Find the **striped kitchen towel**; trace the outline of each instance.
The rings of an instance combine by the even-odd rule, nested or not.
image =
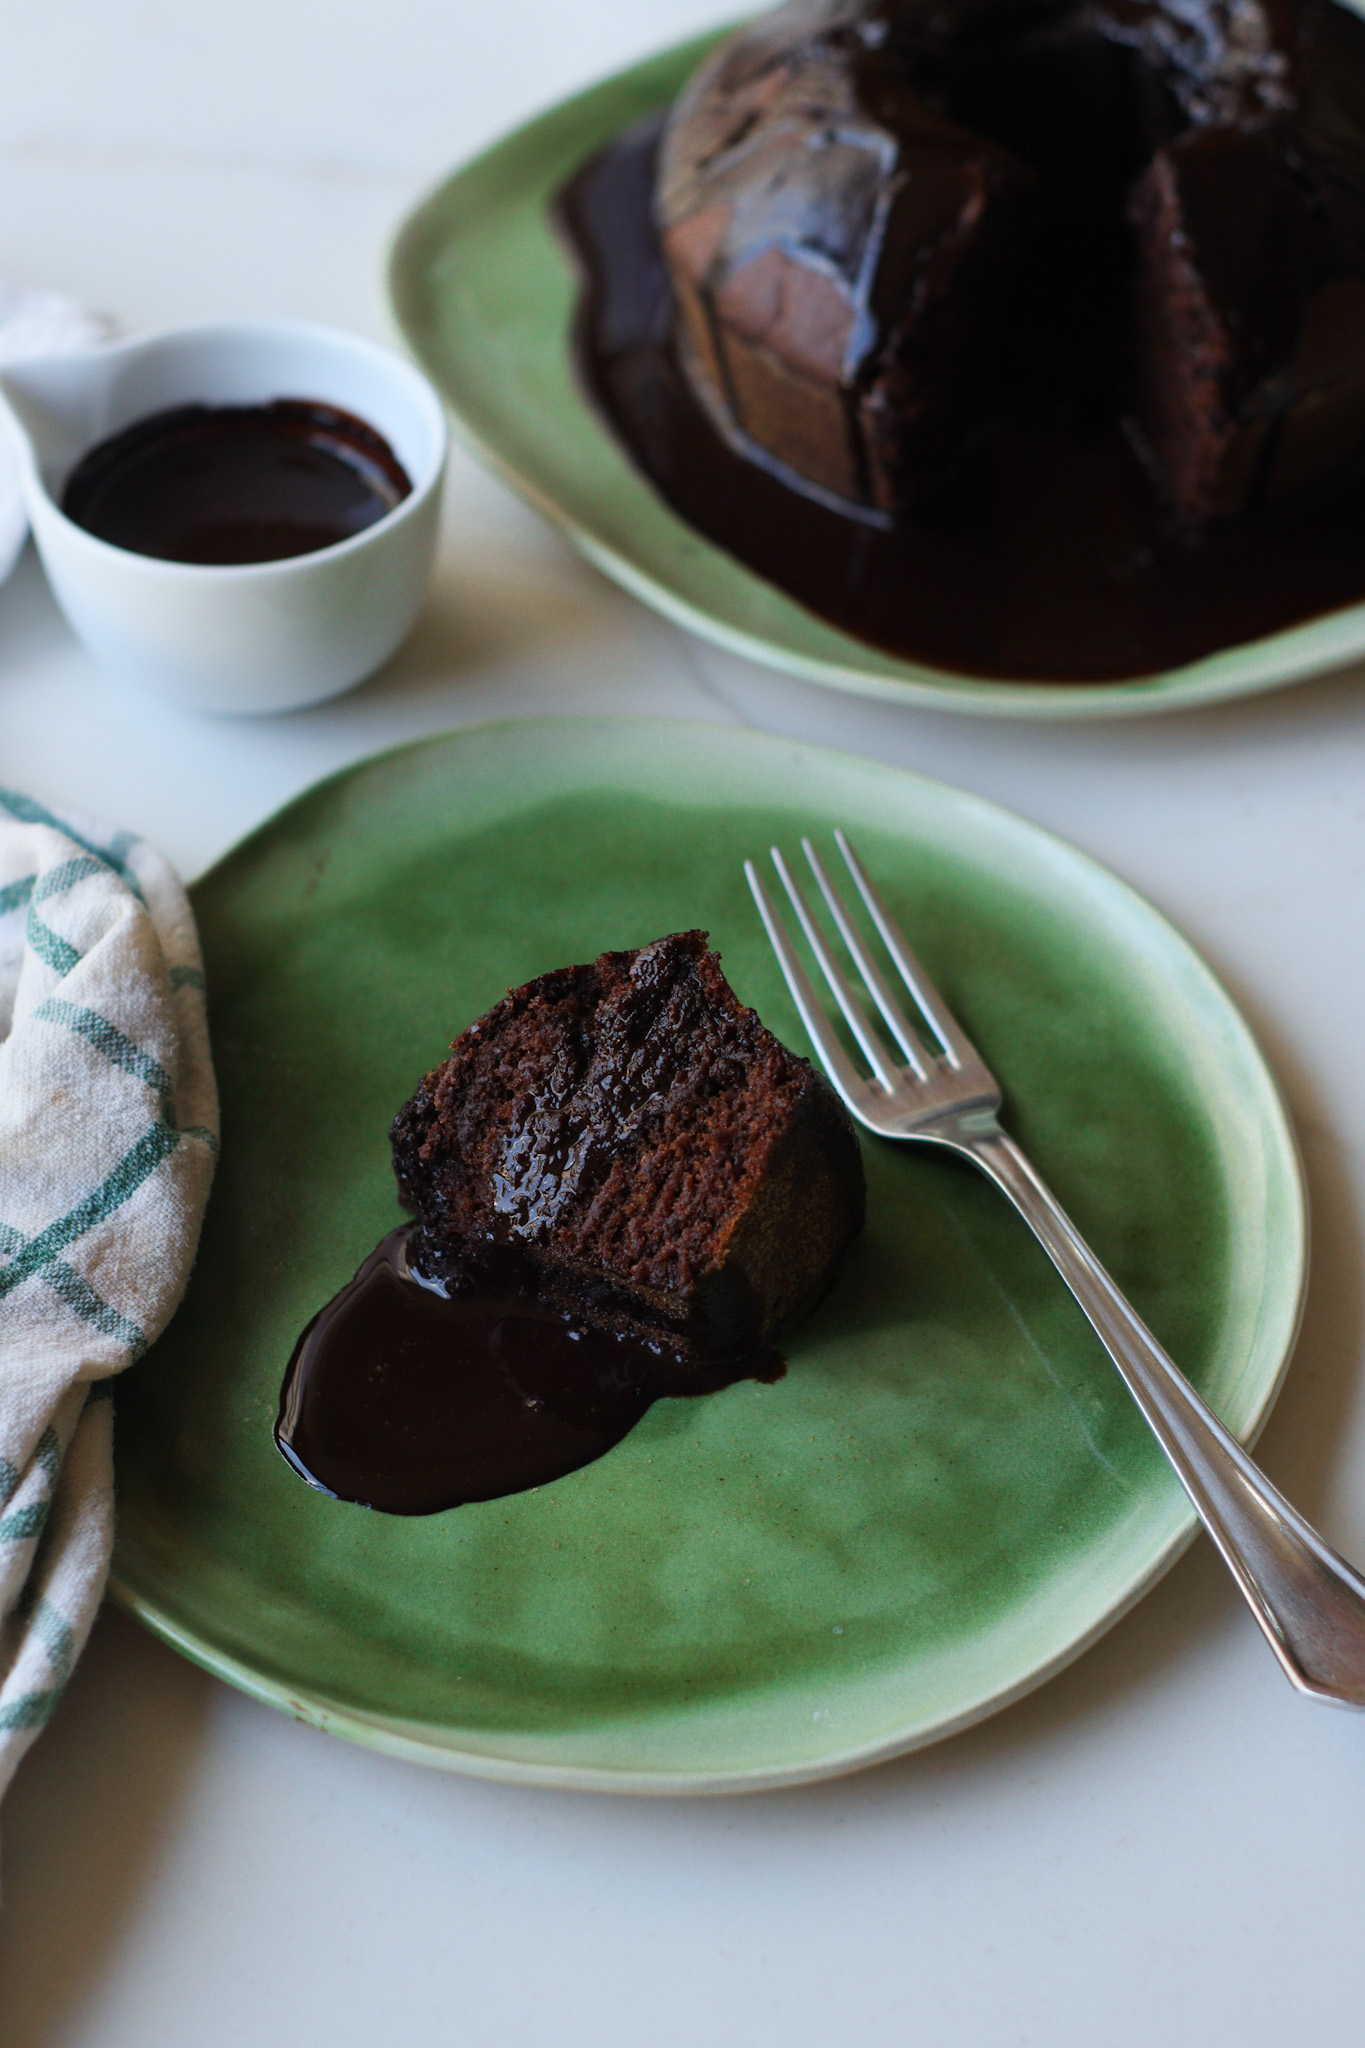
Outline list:
[[[166,861],[146,843],[57,816],[30,799],[0,787],[0,1793],[54,1706],[88,1632],[105,1585],[112,1543],[113,1501],[111,1376],[136,1359],[163,1329],[181,1298],[193,1258],[217,1149],[217,1100],[208,1044],[201,958],[188,898]]]

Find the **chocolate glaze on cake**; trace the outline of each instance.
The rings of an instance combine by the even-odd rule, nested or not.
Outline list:
[[[792,0],[713,51],[678,100],[664,131],[655,216],[680,313],[683,370],[711,416],[742,450],[798,485],[874,519],[901,514],[945,487],[972,444],[999,416],[1059,420],[1075,432],[1125,418],[1176,522],[1188,535],[1247,510],[1293,502],[1356,481],[1365,460],[1365,22],[1329,0]]]
[[[997,406],[942,489],[893,520],[850,515],[826,494],[792,486],[791,477],[720,429],[678,358],[675,299],[653,219],[659,116],[626,130],[580,168],[559,196],[556,215],[581,265],[584,283],[575,335],[576,360],[586,390],[643,473],[682,519],[771,584],[845,632],[901,658],[968,675],[1090,684],[1158,674],[1365,599],[1365,489],[1330,492],[1211,522],[1195,546],[1173,517],[1097,369],[1114,359],[1097,345],[1088,358],[1096,377],[1088,386],[1075,357],[1049,387],[1041,364],[997,363]],[[1101,342],[1109,332],[1093,306]]]
[[[541,1302],[587,1316],[597,1328],[652,1339],[700,1360],[749,1355],[824,1293],[840,1255],[862,1223],[865,1185],[852,1121],[823,1077],[781,1045],[732,993],[702,932],[692,931],[540,977],[510,994],[456,1040],[446,1064],[427,1077],[393,1124],[393,1151],[401,1198],[417,1215],[408,1261],[424,1278],[457,1289],[483,1275],[491,1254],[515,1249]]]
[[[887,58],[885,11],[793,1],[716,51],[682,94],[666,127],[661,151],[658,214],[661,242],[679,303],[684,357],[695,388],[721,425],[793,477],[847,504],[891,512],[944,472],[979,378],[981,344],[1008,282],[1035,178],[1010,152],[960,127],[909,86],[904,66]]]

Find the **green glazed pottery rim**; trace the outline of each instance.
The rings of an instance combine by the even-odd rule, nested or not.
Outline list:
[[[505,349],[558,350],[568,376],[567,404],[612,458],[609,494],[632,494],[648,527],[666,534],[676,573],[626,550],[560,495],[553,475],[532,475],[487,420],[485,410],[443,354],[431,315],[434,263],[458,249],[462,218],[507,195],[536,208],[544,229],[539,261],[572,278],[571,260],[548,221],[547,203],[571,167],[627,122],[666,102],[727,27],[674,46],[553,107],[454,171],[422,199],[402,223],[391,246],[387,271],[390,304],[403,338],[446,399],[456,437],[481,461],[562,530],[588,559],[637,598],[677,624],[735,654],[814,684],[899,703],[983,716],[1047,719],[1110,718],[1194,707],[1268,691],[1347,665],[1365,653],[1365,602],[1348,606],[1171,670],[1120,681],[1066,684],[974,677],[904,660],[859,641],[818,619],[710,542],[669,509],[625,455],[578,385],[571,368],[570,323],[557,320],[551,334],[544,311],[529,344],[525,314],[503,339]],[[727,590],[760,590],[781,620],[780,632],[756,632],[726,613]],[[700,569],[709,581],[710,594],[688,593]],[[817,637],[837,652],[814,653],[800,643]]]
[[[298,805],[380,761],[457,741],[481,742],[534,731],[595,737],[608,748],[613,735],[638,735],[656,745],[683,734],[714,749],[736,740],[773,761],[795,754],[867,778],[923,791],[931,804],[948,805],[986,840],[1022,835],[1048,859],[1064,903],[1079,884],[1107,899],[1149,939],[1152,963],[1173,969],[1230,1049],[1239,1079],[1238,1103],[1264,1143],[1267,1180],[1279,1209],[1280,1229],[1269,1242],[1256,1348],[1262,1355],[1260,1387],[1241,1381],[1241,1414],[1225,1417],[1244,1443],[1254,1444],[1284,1381],[1302,1316],[1308,1273],[1307,1199],[1298,1147],[1279,1090],[1245,1020],[1216,976],[1185,938],[1133,888],[1069,843],[990,801],[902,769],[733,727],[649,719],[542,718],[499,721],[405,743],[344,767],[298,795],[221,857],[225,863],[271,830]],[[246,1694],[311,1725],[397,1757],[487,1778],[576,1789],[666,1796],[764,1790],[830,1778],[910,1752],[965,1729],[1024,1696],[1075,1659],[1130,1610],[1185,1550],[1199,1528],[1193,1508],[1182,1499],[1166,1536],[1137,1565],[1104,1609],[1061,1648],[1004,1685],[982,1687],[955,1711],[867,1740],[792,1762],[719,1769],[632,1769],[518,1755],[516,1738],[494,1731],[488,1737],[357,1708],[252,1664],[178,1616],[173,1603],[143,1581],[135,1555],[116,1553],[109,1588],[115,1602],[184,1656]],[[1141,1553],[1144,1538],[1123,1537]]]

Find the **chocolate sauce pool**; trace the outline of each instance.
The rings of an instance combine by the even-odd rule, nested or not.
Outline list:
[[[158,558],[205,565],[237,565],[299,556],[343,541],[377,522],[411,493],[411,482],[388,441],[366,422],[343,410],[305,399],[280,399],[266,404],[243,406],[187,405],[147,416],[88,450],[67,481],[61,507],[73,521],[110,544]]]
[[[410,1276],[404,1254],[409,1231],[400,1228],[384,1239],[347,1284],[307,1327],[294,1350],[283,1385],[275,1439],[286,1460],[313,1486],[340,1499],[397,1514],[424,1514],[511,1494],[554,1480],[598,1458],[620,1441],[658,1397],[709,1393],[744,1378],[777,1379],[785,1369],[772,1352],[748,1359],[699,1363],[637,1339],[596,1331],[536,1302],[513,1268],[452,1295]]]
[[[1059,425],[1047,408],[1005,402],[956,486],[926,512],[882,530],[819,504],[731,450],[692,395],[673,354],[673,300],[652,225],[651,200],[660,116],[627,131],[579,171],[557,201],[558,219],[581,259],[585,280],[577,332],[579,374],[615,432],[670,505],[705,536],[838,628],[901,657],[977,676],[1069,682],[1118,681],[1175,667],[1365,598],[1365,491],[1297,517],[1227,526],[1193,546],[1168,534],[1152,487],[1115,419]]]

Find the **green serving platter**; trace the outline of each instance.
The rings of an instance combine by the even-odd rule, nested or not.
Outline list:
[[[470,1772],[580,1786],[668,1792],[754,1788],[829,1775],[926,1743],[1003,1706],[1067,1662],[1132,1604],[1190,1539],[1194,1515],[1071,1298],[1007,1203],[971,1171],[925,1149],[867,1141],[870,1219],[824,1306],[790,1340],[785,1378],[659,1404],[601,1461],[539,1490],[422,1519],[391,1518],[324,1498],[296,1479],[271,1442],[281,1377],[298,1331],[398,1218],[386,1136],[391,1116],[454,1035],[513,983],[691,925],[708,928],[737,991],[796,1049],[803,1036],[741,878],[743,857],[843,824],[1005,1087],[1007,1119],[1153,1328],[1239,1437],[1251,1439],[1273,1402],[1297,1327],[1305,1269],[1305,1209],[1294,1142],[1270,1075],[1230,998],[1181,937],[1134,892],[1078,852],[987,802],[905,773],[740,730],[645,721],[538,720],[470,729],[383,755],[322,782],[258,830],[195,885],[223,1110],[223,1156],[188,1297],[168,1333],[119,1388],[117,1597],[173,1645],[262,1700],[373,1746]]]
[[[457,172],[418,207],[397,235],[390,261],[391,302],[406,340],[448,401],[456,430],[470,447],[570,535],[587,557],[638,597],[684,626],[747,657],[818,684],[942,710],[1021,717],[1117,716],[1198,704],[1270,689],[1357,660],[1365,651],[1365,604],[1354,605],[1170,671],[1127,681],[1064,685],[963,676],[902,660],[838,631],[713,545],[670,509],[625,454],[576,381],[570,344],[578,285],[573,262],[550,220],[550,200],[574,169],[627,123],[668,102],[715,39],[714,32],[627,70],[536,119]]]

